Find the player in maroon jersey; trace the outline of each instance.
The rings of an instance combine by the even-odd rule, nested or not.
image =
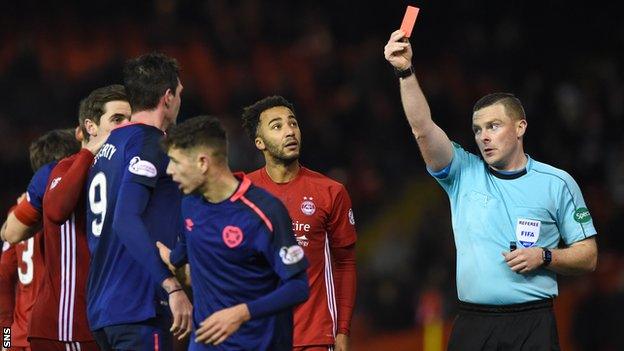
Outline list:
[[[9,212],[9,216],[2,229],[2,238],[8,233],[11,238],[13,234],[29,234],[30,238],[10,246],[7,241],[3,247],[4,253],[0,261],[0,327],[11,327],[11,350],[30,350],[27,334],[32,310],[43,275],[43,238],[40,232],[32,238],[32,233],[36,231],[40,223],[43,192],[51,167],[61,158],[78,150],[78,144],[74,138],[74,133],[69,130],[54,130],[45,134],[30,145],[30,154],[31,166],[36,172],[28,187],[27,192],[18,199],[18,204]]]
[[[354,218],[349,195],[343,185],[321,174],[303,167],[299,162],[301,134],[294,111],[293,105],[281,96],[272,96],[263,99],[243,109],[243,125],[258,149],[262,151],[266,161],[266,166],[248,175],[253,183],[265,189],[280,199],[288,209],[293,222],[293,229],[298,242],[310,263],[307,273],[309,278],[310,298],[294,310],[294,350],[301,351],[334,350],[349,351],[348,339],[356,289],[355,250],[356,235]]]
[[[85,182],[90,167],[96,154],[112,129],[129,118],[131,112],[123,85],[112,85],[96,89],[81,102],[79,112],[80,127],[84,136],[83,149],[58,163],[51,172],[43,200],[43,222],[46,270],[44,271],[43,284],[33,309],[29,333],[32,351],[99,350],[90,331],[86,315],[86,285],[89,263],[89,252],[86,235]]]

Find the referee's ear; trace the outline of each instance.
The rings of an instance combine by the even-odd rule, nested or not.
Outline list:
[[[516,127],[517,132],[517,137],[518,139],[522,139],[526,131],[526,129],[528,125],[528,123],[526,119],[522,119],[518,121],[517,120]]]

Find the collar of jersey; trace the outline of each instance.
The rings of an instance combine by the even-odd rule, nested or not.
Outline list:
[[[230,202],[234,202],[243,197],[247,190],[248,190],[252,183],[250,179],[242,172],[236,172],[235,171],[234,176],[240,180],[240,182],[238,188],[230,198]]]
[[[498,171],[488,166],[487,168],[492,175],[500,179],[504,179],[508,180],[520,178],[526,174],[531,165],[531,159],[528,154],[527,157],[527,163],[525,167],[523,169],[514,171]]]

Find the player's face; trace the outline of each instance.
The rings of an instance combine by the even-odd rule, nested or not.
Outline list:
[[[168,150],[168,155],[170,159],[166,172],[170,175],[175,182],[179,184],[179,189],[185,194],[189,194],[194,192],[200,188],[204,182],[204,176],[194,153],[176,148],[173,147]]]
[[[521,139],[527,122],[523,120],[514,120],[508,117],[502,104],[495,104],[479,110],[473,114],[473,130],[478,147],[485,162],[496,169],[504,170],[511,160],[518,152],[522,152],[522,146]]]
[[[300,154],[301,134],[297,120],[293,113],[289,108],[282,106],[277,106],[263,111],[259,117],[258,138],[256,138],[256,145],[260,150],[264,151],[276,160],[288,163],[298,159]]]
[[[111,132],[110,131],[120,124],[126,121],[130,118],[131,112],[130,104],[126,101],[110,101],[105,104],[103,108],[105,112],[100,118],[100,123],[98,127],[99,133],[103,133],[107,135]]]

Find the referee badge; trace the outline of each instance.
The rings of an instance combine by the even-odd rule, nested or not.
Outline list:
[[[534,246],[538,239],[540,234],[541,223],[539,220],[535,220],[522,218],[518,218],[516,226],[516,237],[519,242],[526,248]]]

